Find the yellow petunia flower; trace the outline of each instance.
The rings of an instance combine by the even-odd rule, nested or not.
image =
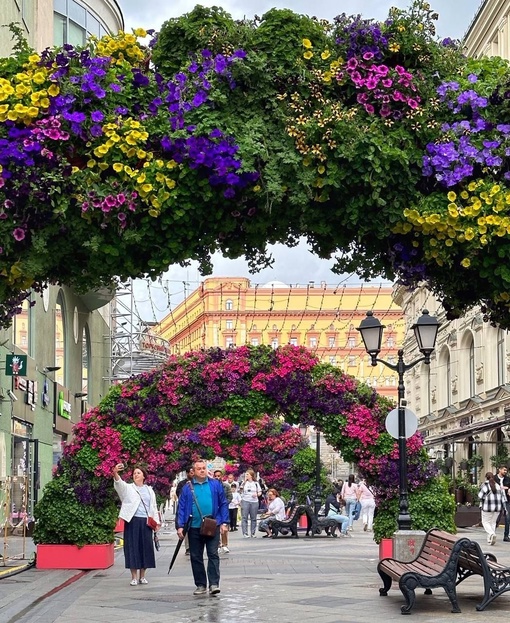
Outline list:
[[[313,46],[310,40],[306,38],[305,37],[302,41],[303,48],[304,47],[308,49],[312,48]]]
[[[469,258],[465,258],[461,261],[461,265],[465,268],[469,268],[471,264],[471,262]]]
[[[321,57],[323,60],[327,60],[331,55],[330,51],[328,50],[326,50],[321,53]]]
[[[311,59],[313,57],[313,53],[312,52],[308,50],[303,55],[303,57],[307,60]]]

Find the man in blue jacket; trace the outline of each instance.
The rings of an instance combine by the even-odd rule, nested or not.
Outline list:
[[[228,504],[222,483],[217,480],[208,478],[206,462],[200,459],[193,463],[194,476],[189,485],[184,486],[180,495],[176,522],[177,534],[180,539],[184,538],[183,529],[191,517],[191,523],[188,531],[191,567],[196,587],[193,595],[204,595],[207,591],[207,584],[209,584],[209,594],[214,595],[220,593],[219,583],[220,579],[220,562],[218,551],[220,533],[228,533],[229,527],[229,517]],[[203,516],[213,517],[218,525],[215,535],[211,537],[200,535],[200,528]],[[204,547],[206,548],[208,560],[207,576],[204,563]]]

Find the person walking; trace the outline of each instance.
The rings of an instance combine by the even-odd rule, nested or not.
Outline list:
[[[194,595],[204,595],[207,591],[207,587],[209,583],[209,594],[214,595],[220,593],[220,559],[218,553],[220,534],[229,531],[229,520],[228,505],[223,486],[218,480],[207,476],[207,466],[205,460],[199,459],[193,463],[194,475],[188,486],[184,486],[180,495],[176,523],[178,538],[182,540],[184,536],[184,529],[190,518],[191,522],[188,530],[190,553],[190,561],[195,584]],[[215,534],[211,536],[206,536],[201,534],[202,517],[212,517],[217,523]],[[207,552],[208,562],[206,571],[204,563],[204,547]]]
[[[241,495],[241,516],[242,518],[241,525],[244,538],[249,538],[248,529],[248,520],[250,520],[250,527],[251,537],[255,539],[255,533],[257,525],[257,515],[259,504],[259,497],[262,493],[260,485],[256,480],[255,473],[252,469],[248,469],[245,474],[245,478]]]
[[[113,468],[112,473],[114,481],[114,487],[121,501],[121,508],[118,516],[124,520],[124,543],[125,567],[130,569],[131,575],[130,585],[135,586],[139,584],[144,585],[148,584],[145,574],[147,569],[156,567],[152,528],[147,525],[148,516],[154,519],[158,525],[158,530],[161,522],[157,507],[155,492],[151,487],[145,484],[148,473],[142,466],[135,466],[133,472],[133,482],[128,484],[120,478],[119,472],[124,470],[124,465],[120,463]]]
[[[497,519],[500,512],[504,509],[505,503],[505,499],[503,496],[503,489],[496,482],[492,472],[487,472],[485,476],[485,481],[481,486],[478,495],[480,501],[482,525],[487,534],[487,541],[489,545],[494,545],[496,541],[496,536],[495,532]]]
[[[371,488],[367,485],[365,481],[362,479],[358,486],[358,499],[361,504],[361,515],[364,531],[371,531],[372,529],[376,504],[374,494]]]
[[[349,519],[348,530],[352,530],[353,519],[353,515],[356,504],[358,500],[358,487],[355,482],[355,478],[352,474],[348,476],[348,481],[343,484],[341,492],[341,497],[345,502],[345,513]]]
[[[238,529],[237,525],[238,519],[238,511],[240,507],[241,503],[241,496],[237,489],[237,483],[234,482],[230,485],[232,493],[232,498],[229,504],[230,527],[230,531],[237,531]]]
[[[179,481],[176,487],[177,508],[178,510],[178,501],[183,488],[188,482],[192,480],[194,474],[193,467],[189,466],[186,470],[186,477]],[[189,556],[190,552],[189,545],[189,541],[188,534],[186,534],[184,539],[185,555]],[[176,528],[177,530],[177,511],[176,509],[175,518]]]
[[[222,470],[219,469],[214,471],[213,476],[216,479],[221,483],[224,489],[226,499],[229,504],[232,500],[232,496],[233,497],[231,488],[229,484],[223,480],[224,476]],[[218,553],[229,553],[230,551],[228,545],[228,531],[220,533],[221,543],[219,548]],[[229,511],[229,513],[229,523],[231,520]]]
[[[495,478],[496,482],[499,484],[503,491],[505,502],[503,512],[504,510],[504,521],[505,521],[503,541],[507,542],[510,541],[510,535],[509,537],[510,527],[510,511],[509,496],[510,478],[507,474],[508,471],[506,465],[500,465],[498,468],[498,472]]]

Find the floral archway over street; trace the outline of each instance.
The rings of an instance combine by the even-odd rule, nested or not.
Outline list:
[[[128,477],[135,463],[145,463],[150,474],[150,482],[161,495],[168,495],[173,478],[196,457],[212,458],[219,456],[236,465],[240,472],[251,466],[262,472],[268,485],[293,490],[301,476],[293,467],[293,457],[306,446],[295,424],[302,423],[318,426],[330,444],[342,452],[345,460],[356,464],[360,473],[378,489],[381,504],[394,500],[398,485],[398,446],[384,429],[384,419],[392,405],[370,388],[329,365],[323,364],[306,348],[289,346],[274,350],[266,346],[244,346],[227,350],[211,349],[171,357],[165,365],[114,387],[97,408],[91,409],[75,427],[73,441],[66,448],[53,481],[48,484],[36,509],[35,542],[72,543],[111,542],[117,510],[112,492],[111,475],[113,466],[120,461],[126,464]],[[430,479],[435,473],[423,449],[420,434],[415,434],[408,442],[410,490],[418,493],[430,486]],[[445,511],[439,498],[435,506],[434,523]]]
[[[266,265],[268,243],[293,244],[303,236],[318,256],[336,259],[336,272],[355,272],[364,278],[382,275],[412,285],[425,282],[443,302],[449,318],[457,317],[472,305],[482,304],[485,318],[510,327],[510,150],[509,63],[499,58],[468,59],[456,41],[435,38],[436,15],[426,0],[414,0],[408,9],[393,8],[383,22],[342,14],[330,22],[273,8],[261,17],[236,21],[222,9],[197,6],[190,14],[168,20],[147,47],[140,42],[147,33],[142,29],[90,41],[83,49],[70,46],[35,53],[20,39],[11,58],[0,59],[0,326],[6,327],[24,299],[53,282],[84,292],[131,277],[158,277],[170,264],[198,260],[204,273],[211,270],[211,256],[216,250],[231,258],[245,256],[254,268]]]

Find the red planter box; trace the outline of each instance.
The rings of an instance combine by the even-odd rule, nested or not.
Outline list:
[[[393,540],[390,538],[383,538],[379,544],[379,559],[381,560],[384,558],[389,558],[393,557]]]
[[[114,563],[114,543],[110,544],[88,545],[81,547],[74,545],[63,545],[41,544],[37,544],[36,568],[41,569],[105,569],[111,567]]]

